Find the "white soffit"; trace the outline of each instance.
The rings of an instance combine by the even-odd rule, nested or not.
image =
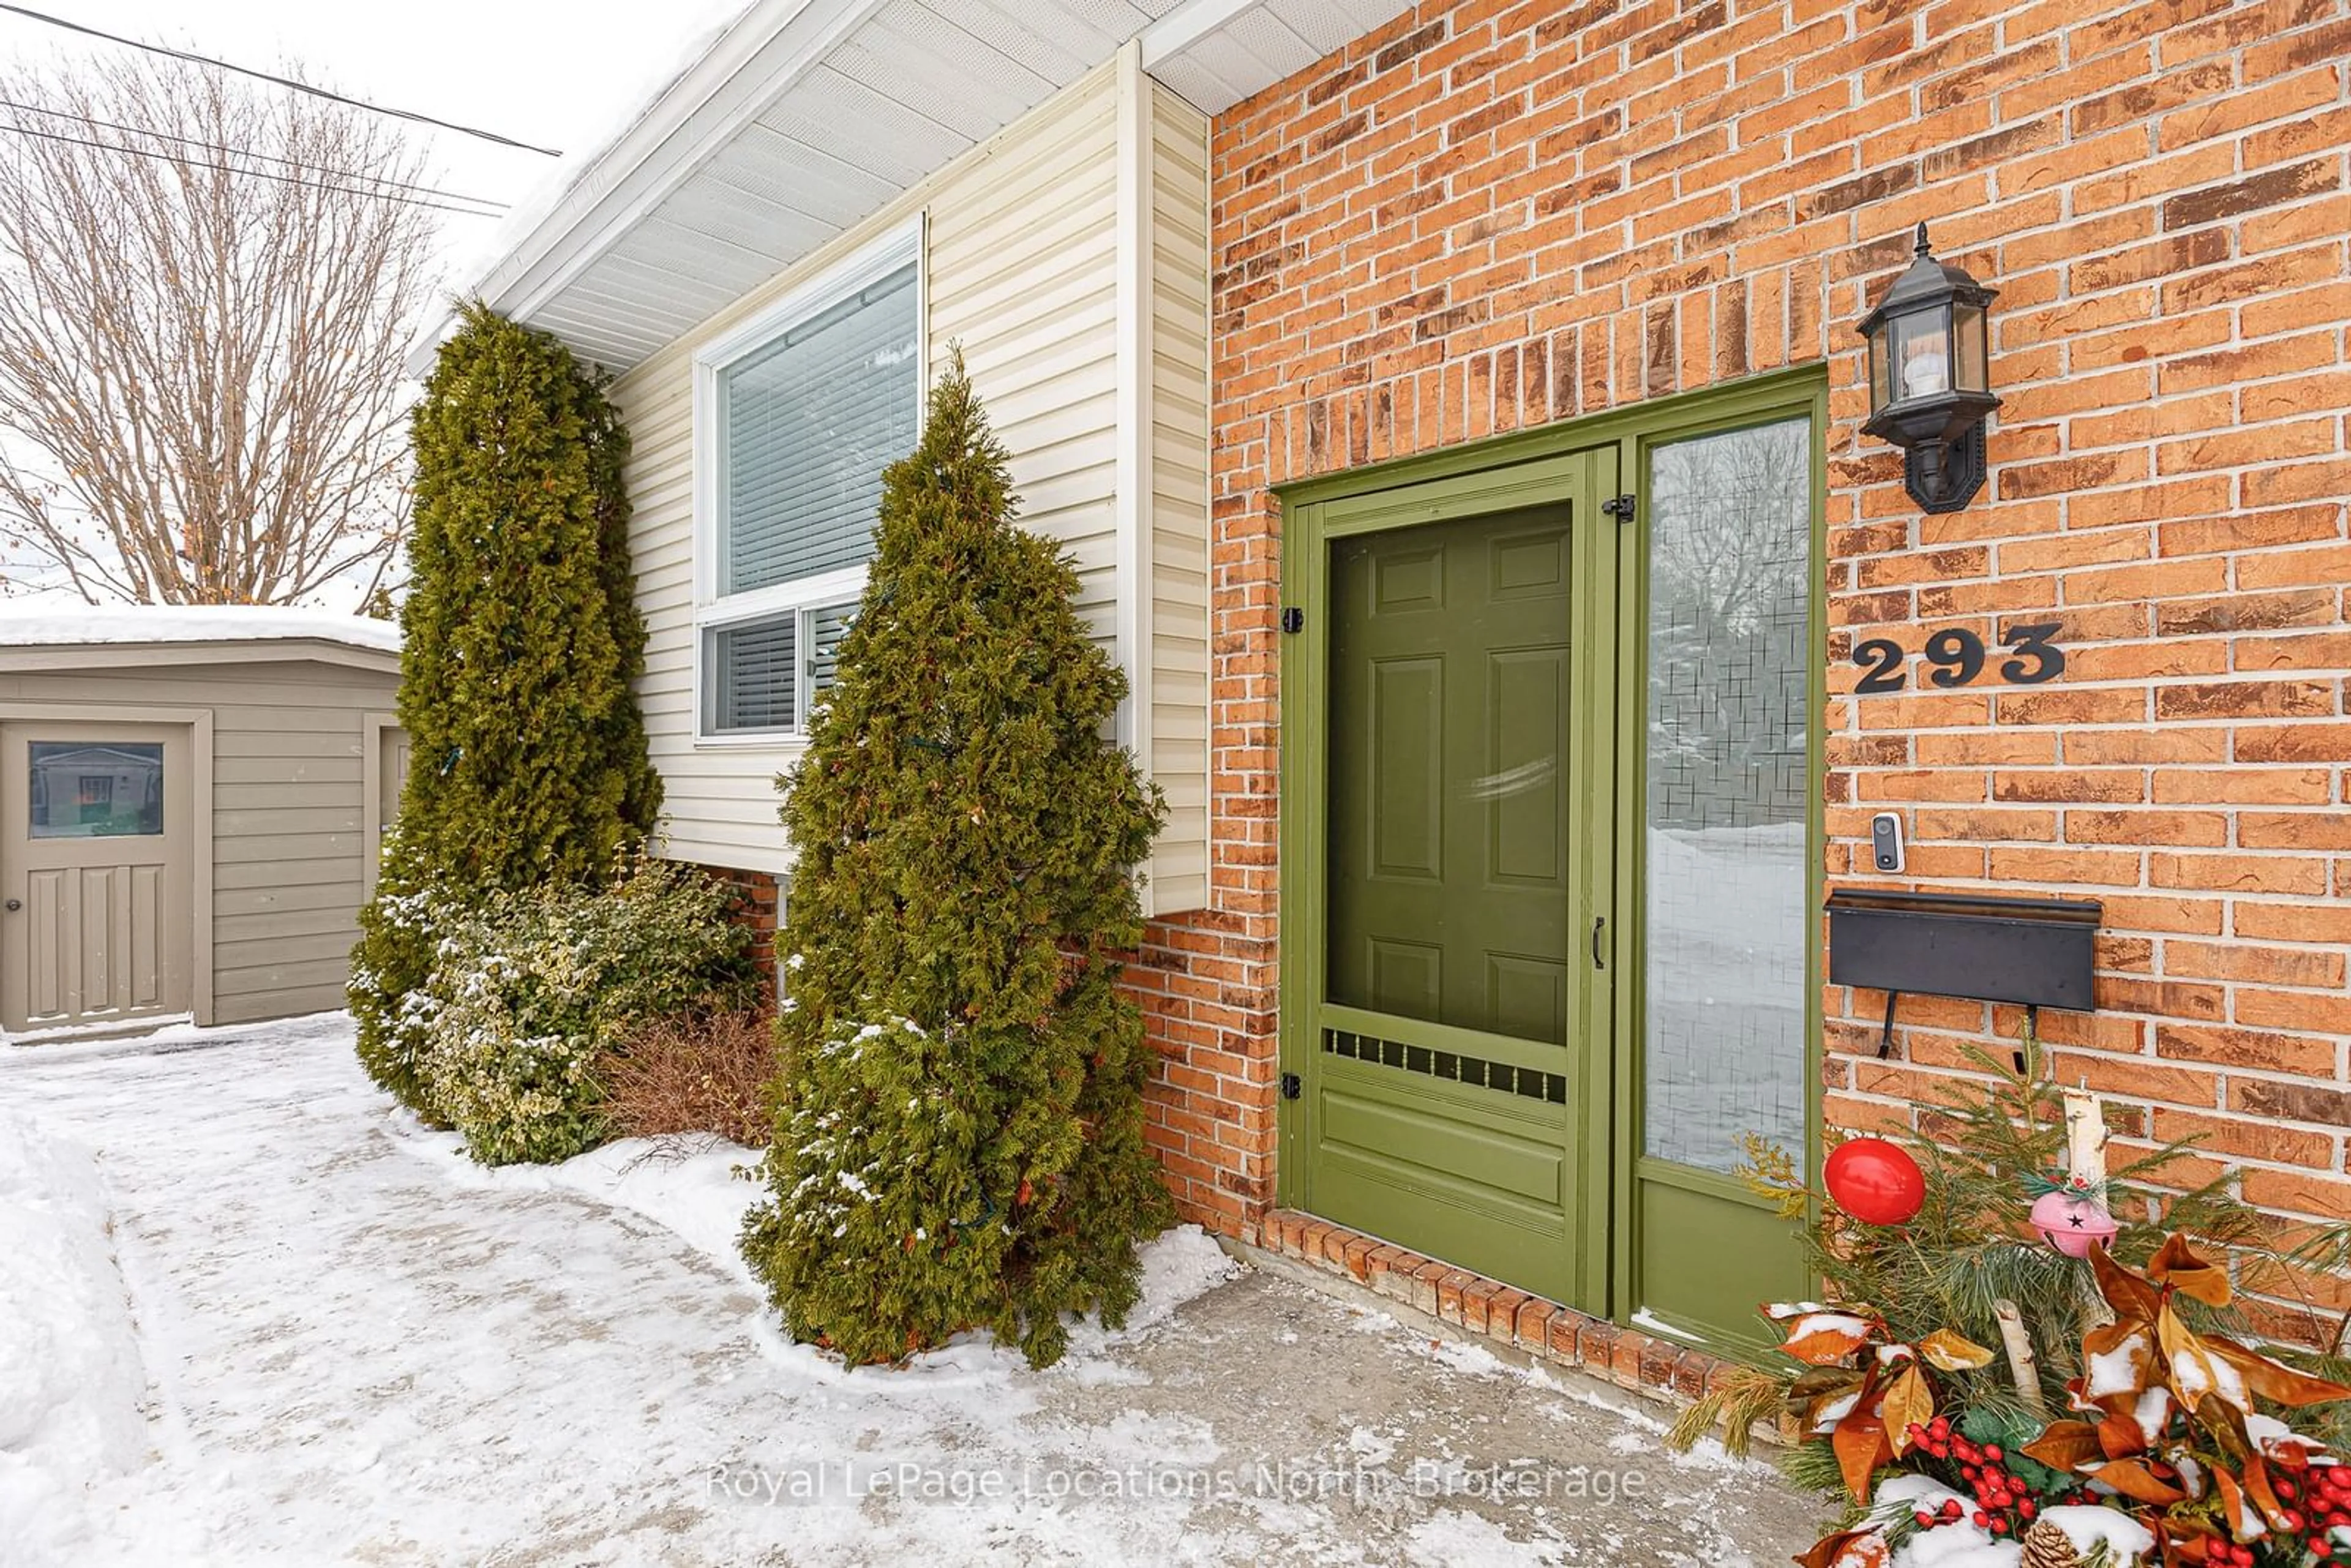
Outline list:
[[[1144,35],[1144,65],[1147,70],[1204,111],[1217,113],[1311,65],[1352,40],[1382,26],[1413,6],[1391,0],[1196,0]],[[1207,12],[1220,13],[1210,25],[1186,29],[1186,13],[1208,23]]]
[[[1141,37],[1144,68],[1212,115],[1292,74],[1410,7],[1397,0],[757,0],[604,145],[557,170],[554,193],[524,204],[493,262],[466,288],[507,316],[555,332],[586,358],[622,371],[852,226]],[[419,343],[409,368],[423,375],[447,320]]]

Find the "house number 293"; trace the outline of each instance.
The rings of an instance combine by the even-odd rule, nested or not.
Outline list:
[[[1998,664],[1998,678],[2009,684],[2033,685],[2053,680],[2065,667],[2065,653],[2051,641],[2062,629],[2061,622],[2010,625],[2005,631],[2004,650],[2013,655]],[[1971,685],[1984,671],[1988,657],[1985,643],[1973,631],[1949,627],[1927,638],[1922,656],[1932,668],[1925,674],[1928,684],[1945,689]],[[1855,645],[1852,661],[1866,672],[1854,689],[1859,695],[1901,690],[1906,686],[1907,655],[1901,644],[1888,638],[1872,638]]]

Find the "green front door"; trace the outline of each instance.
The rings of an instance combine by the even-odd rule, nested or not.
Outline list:
[[[1320,568],[1327,633],[1316,641],[1327,674],[1319,749],[1326,810],[1317,815],[1322,940],[1309,1034],[1311,1206],[1321,1215],[1562,1300],[1582,1296],[1583,1123],[1592,1110],[1593,1053],[1609,1049],[1593,1019],[1594,921],[1591,799],[1605,781],[1605,716],[1588,685],[1607,659],[1588,659],[1610,591],[1600,499],[1613,491],[1613,451],[1573,456],[1520,491],[1452,505],[1444,488],[1384,494],[1368,509],[1339,508]]]
[[[1504,443],[1486,467],[1463,452],[1404,473],[1323,482],[1286,505],[1285,601],[1302,614],[1283,660],[1281,1191],[1287,1204],[1597,1314],[1727,1350],[1751,1339],[1754,1303],[1805,1290],[1792,1229],[1732,1177],[1750,1134],[1808,1161],[1814,1147],[1813,912],[1816,907],[1818,383],[1784,379],[1725,400],[1693,400]]]

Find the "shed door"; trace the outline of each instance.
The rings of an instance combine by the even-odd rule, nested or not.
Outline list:
[[[0,1026],[14,1031],[108,1023],[184,1013],[192,1008],[193,835],[190,737],[186,727],[30,721],[0,725]]]
[[[396,822],[410,766],[412,744],[405,729],[389,721],[374,731],[377,753],[368,775],[373,779],[374,795],[365,803],[368,814],[362,881],[362,898],[373,898],[384,844],[384,831]]]
[[[410,740],[404,729],[392,727],[381,733],[382,758],[381,795],[378,806],[380,822],[387,826],[396,821],[409,769]]]

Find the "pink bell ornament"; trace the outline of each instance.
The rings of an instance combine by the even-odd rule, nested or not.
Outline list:
[[[2032,1205],[2029,1220],[2033,1228],[2055,1249],[2070,1258],[2085,1259],[2095,1246],[2109,1243],[2120,1228],[2095,1191],[2062,1187],[2043,1193]]]

